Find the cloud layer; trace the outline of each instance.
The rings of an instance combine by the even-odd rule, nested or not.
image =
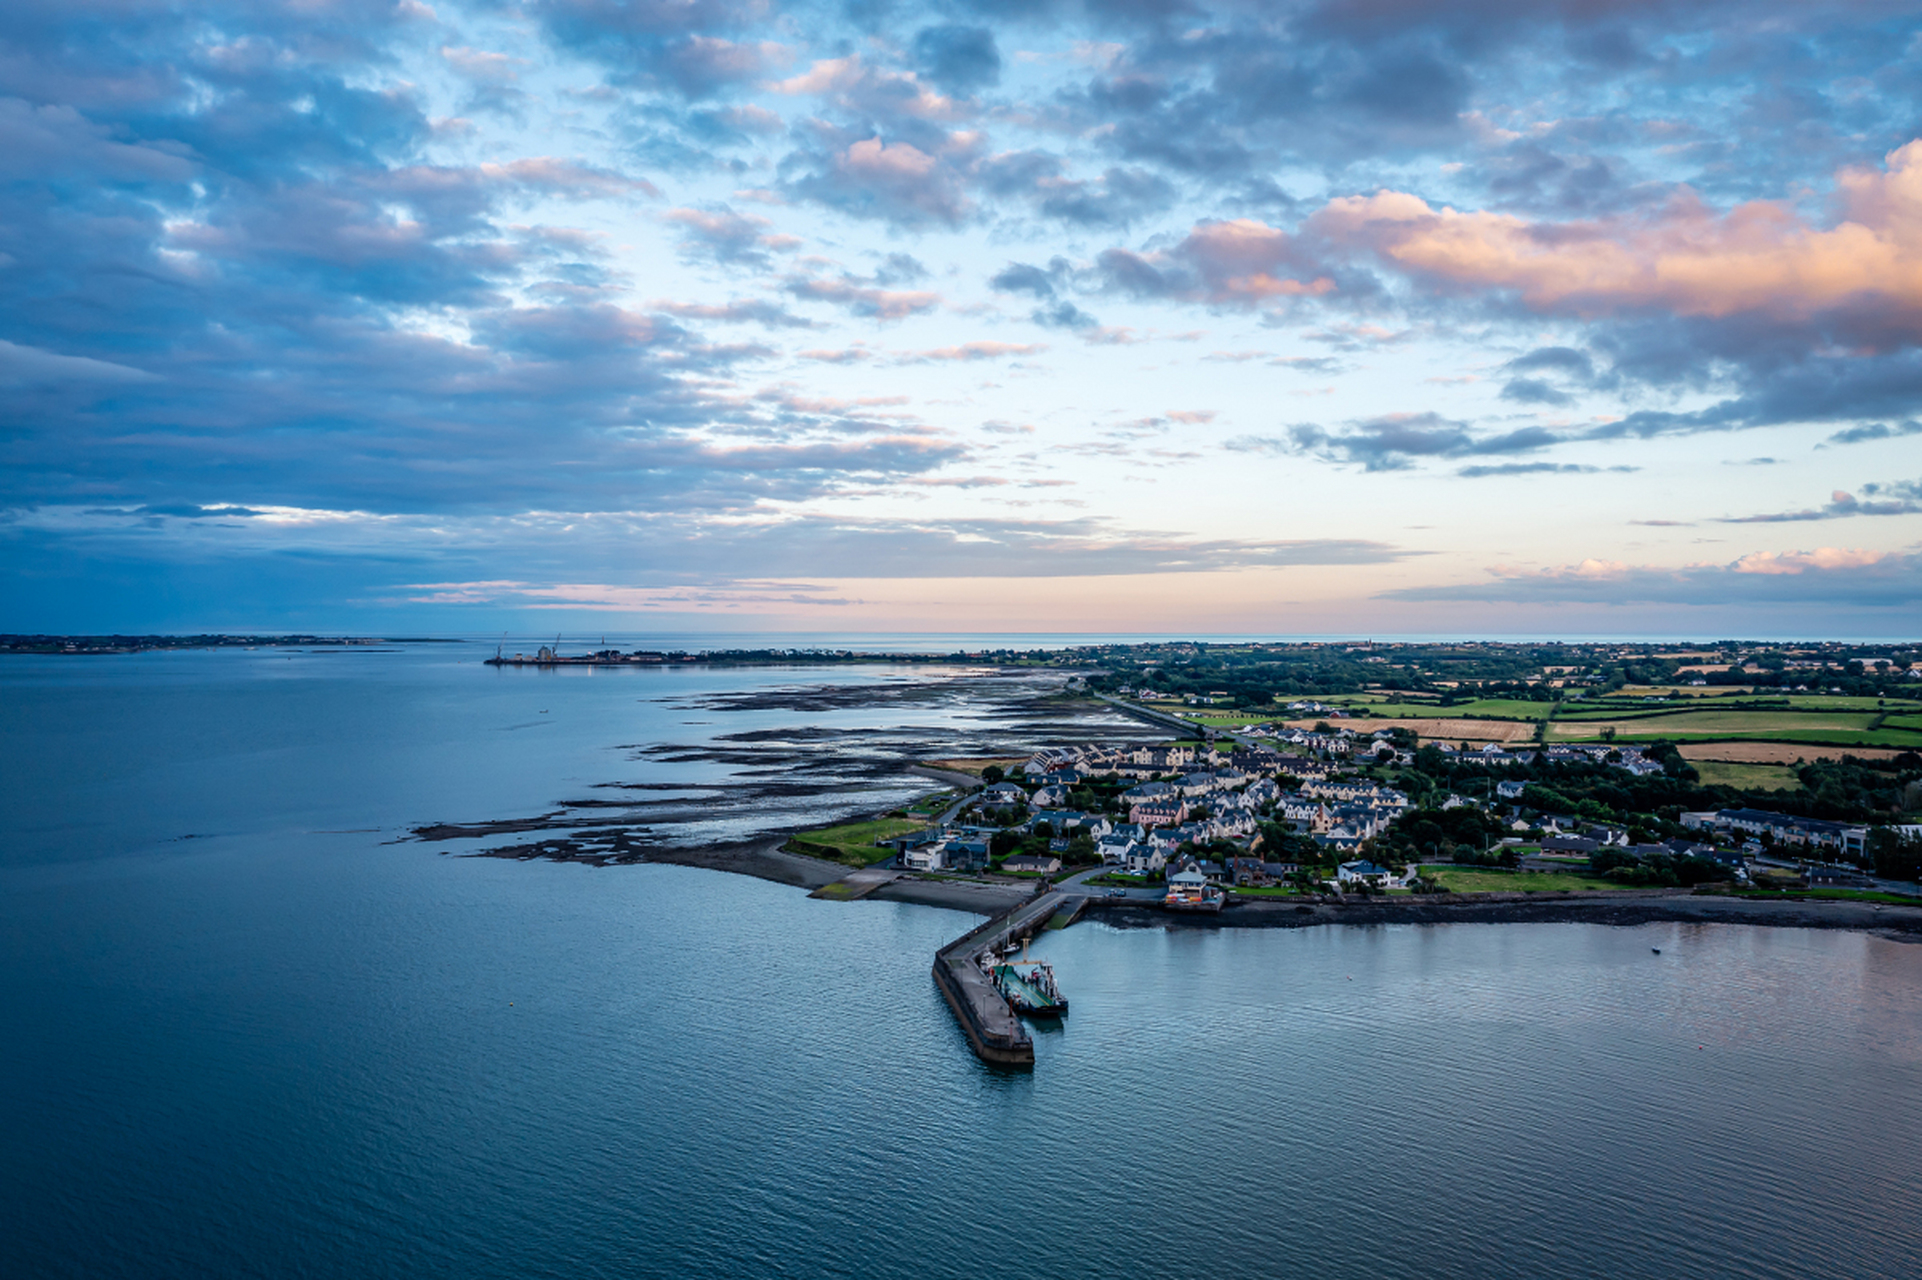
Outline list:
[[[1555,3],[921,3],[332,0],[304,5],[17,0],[0,13],[0,582],[12,625],[42,627],[137,578],[241,584],[274,609],[430,596],[477,609],[489,583],[504,607],[829,609],[844,596],[780,583],[964,577],[1077,580],[1108,628],[1132,616],[1095,581],[1216,574],[1222,594],[1282,623],[1300,601],[1434,602],[1777,600],[1873,609],[1901,601],[1922,518],[1908,447],[1922,427],[1922,144],[1913,110],[1913,14],[1881,3]],[[1773,542],[1692,543],[1821,522],[1855,550],[1786,552]],[[1553,534],[1522,552],[1489,547],[1488,512]],[[1741,448],[1794,466],[1723,468],[1732,432],[1767,437]]]

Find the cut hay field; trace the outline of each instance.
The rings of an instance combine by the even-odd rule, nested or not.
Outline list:
[[[1411,730],[1422,741],[1441,740],[1479,744],[1490,742],[1510,743],[1532,741],[1535,727],[1532,722],[1505,720],[1481,720],[1461,718],[1429,718],[1395,717],[1341,722],[1343,726],[1369,732],[1378,729],[1399,727]],[[1316,720],[1287,721],[1290,727],[1312,729]]]
[[[1695,742],[1679,744],[1678,752],[1699,769],[1703,761],[1767,764],[1789,764],[1798,761],[1837,759],[1850,755],[1866,758],[1887,759],[1902,753],[1896,748],[1885,748],[1748,741],[1729,742]]]
[[[1434,701],[1406,699],[1384,701],[1355,697],[1323,699],[1331,705],[1340,705],[1356,711],[1365,710],[1375,717],[1399,718],[1508,719],[1535,721],[1542,719],[1553,709],[1554,704],[1518,699],[1479,699],[1443,706]]]

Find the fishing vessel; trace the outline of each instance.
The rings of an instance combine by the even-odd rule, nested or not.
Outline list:
[[[1068,1009],[1068,1001],[1060,994],[1051,965],[1041,961],[1003,959],[992,966],[990,974],[997,988],[1015,1011],[1028,1016],[1057,1017],[1064,1015]]]

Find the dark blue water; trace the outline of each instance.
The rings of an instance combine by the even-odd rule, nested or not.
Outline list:
[[[1075,1005],[1063,1029],[1042,1033],[1033,1075],[997,1074],[972,1059],[927,976],[931,952],[970,918],[890,903],[827,904],[763,882],[662,864],[612,868],[443,856],[441,844],[393,843],[412,823],[532,812],[612,780],[710,784],[741,764],[640,750],[836,719],[948,742],[1036,728],[1008,718],[998,689],[954,681],[929,695],[802,713],[728,698],[746,688],[927,681],[928,673],[627,673],[504,680],[447,654],[213,654],[0,663],[0,1028],[0,1263],[18,1276],[1655,1276],[1914,1276],[1922,1272],[1915,1169],[1922,1142],[1922,948],[1851,934],[1713,927],[1463,926],[1436,928],[1124,932],[1086,923],[1042,941]],[[840,736],[817,805],[830,809],[899,785]]]

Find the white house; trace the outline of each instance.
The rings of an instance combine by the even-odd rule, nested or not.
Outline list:
[[[906,851],[899,856],[902,864],[907,870],[933,872],[942,870],[944,866],[944,843],[938,841],[928,843]]]
[[[1392,878],[1388,869],[1369,861],[1362,860],[1344,863],[1339,866],[1337,874],[1338,881],[1344,885],[1360,882],[1365,882],[1378,885],[1384,884]]]

